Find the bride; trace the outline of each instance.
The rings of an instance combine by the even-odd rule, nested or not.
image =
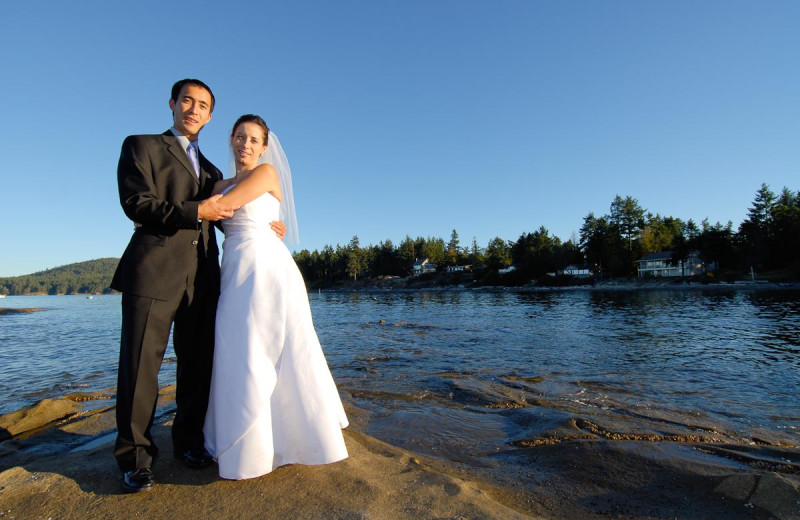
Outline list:
[[[314,328],[304,281],[287,247],[270,228],[269,222],[282,219],[287,227],[286,240],[290,243],[296,240],[297,234],[289,167],[279,143],[260,116],[244,114],[234,125],[230,140],[237,174],[234,178],[217,182],[214,192],[223,193],[220,203],[239,208],[231,219],[223,221],[224,237],[222,262],[221,289],[216,318],[215,347],[210,399],[204,427],[206,449],[218,461],[220,477],[228,479],[254,478],[285,464],[324,464],[346,459],[347,453],[341,429],[349,424]]]

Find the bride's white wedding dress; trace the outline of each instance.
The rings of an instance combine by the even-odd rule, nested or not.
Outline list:
[[[218,461],[220,476],[227,479],[240,479],[257,477],[285,464],[325,464],[347,458],[347,453],[341,429],[349,424],[314,328],[305,284],[290,252],[269,226],[270,221],[278,220],[279,202],[268,192],[236,211],[232,218],[223,222],[225,237],[223,248],[221,288],[216,320],[215,348],[210,400],[204,428],[206,450]]]

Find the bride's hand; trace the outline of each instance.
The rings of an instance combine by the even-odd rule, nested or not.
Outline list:
[[[279,239],[283,240],[285,236],[287,229],[285,224],[281,221],[270,221],[270,226],[274,232],[275,232]]]

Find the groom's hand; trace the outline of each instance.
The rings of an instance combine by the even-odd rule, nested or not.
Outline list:
[[[222,204],[217,201],[224,195],[218,194],[200,202],[198,209],[198,219],[214,221],[231,218],[233,215],[235,208]]]
[[[281,221],[270,221],[270,227],[281,240],[283,240],[285,236],[286,230],[286,225]]]

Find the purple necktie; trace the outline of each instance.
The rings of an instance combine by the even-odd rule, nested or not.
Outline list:
[[[194,142],[190,142],[188,149],[187,147],[187,152],[189,159],[193,166],[196,174],[199,179],[199,165],[197,149],[197,145],[196,141]]]

